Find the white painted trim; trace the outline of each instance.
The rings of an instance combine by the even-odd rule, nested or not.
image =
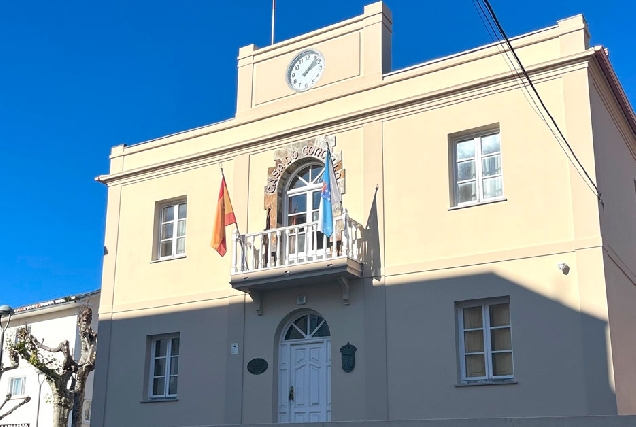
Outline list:
[[[159,212],[157,226],[155,231],[157,244],[156,251],[156,258],[152,261],[157,262],[186,257],[186,250],[184,247],[184,253],[178,254],[176,253],[177,247],[177,241],[178,237],[185,240],[187,235],[187,213],[184,219],[186,226],[186,231],[184,235],[177,237],[178,231],[178,224],[179,220],[178,215],[178,206],[185,203],[187,211],[187,198],[179,198],[162,203],[158,205]],[[169,239],[162,239],[162,227],[164,223],[163,213],[164,209],[170,207],[173,209],[173,220],[171,221],[173,225],[173,230],[172,237]],[[172,248],[170,256],[161,257],[161,247],[162,241],[167,241],[171,240]]]
[[[318,330],[323,323],[329,324],[322,315],[312,310],[302,310],[287,321],[282,329],[279,337],[277,395],[278,402],[277,407],[277,423],[288,423],[292,422],[291,415],[291,407],[288,400],[282,398],[289,392],[291,377],[291,359],[292,355],[291,350],[293,346],[302,346],[314,344],[322,344],[326,353],[325,369],[327,369],[327,394],[326,409],[327,417],[326,422],[331,421],[331,357],[331,334],[326,337],[308,337],[306,333],[302,333],[307,336],[303,339],[285,340],[285,336],[289,328],[293,326],[298,319],[305,316],[315,315],[321,317],[323,320],[310,334]],[[285,412],[288,418],[286,421],[281,418]],[[282,373],[286,370],[286,374]]]
[[[501,135],[501,129],[498,127],[476,132],[466,133],[455,136],[451,139],[452,182],[453,188],[453,198],[451,208],[459,208],[467,206],[473,206],[498,201],[505,199],[504,177],[502,140]],[[501,170],[499,174],[488,176],[488,178],[492,178],[501,177],[502,196],[488,198],[484,198],[483,193],[483,183],[482,158],[495,157],[491,155],[482,156],[481,147],[481,139],[493,135],[498,135],[500,144],[499,153],[501,166]],[[458,172],[457,145],[462,142],[472,141],[475,143],[475,152],[472,158],[475,166],[475,177],[477,200],[460,203],[458,201]],[[460,181],[463,182],[470,182],[474,179]]]
[[[178,394],[168,394],[169,386],[171,358],[172,339],[177,338],[179,339],[179,346],[181,345],[180,340],[180,333],[175,334],[169,334],[153,336],[150,341],[150,359],[148,369],[148,399],[153,401],[162,399],[165,400],[169,399],[171,400],[176,398]],[[161,340],[166,340],[167,342],[166,354],[165,359],[166,361],[164,369],[164,393],[160,395],[153,395],[153,384],[155,376],[154,373],[154,365],[156,357],[155,350],[155,343]],[[174,376],[179,377],[179,372],[175,375],[171,375]],[[180,353],[175,356],[179,359]]]
[[[7,385],[8,389],[6,395],[11,394],[11,399],[27,397],[26,388],[26,379],[27,379],[26,375],[20,375],[18,376],[13,376],[8,379]],[[20,380],[20,388],[21,394],[13,394],[11,393],[13,386],[13,382],[16,380]]]
[[[464,385],[479,384],[485,384],[508,383],[514,379],[514,347],[512,344],[512,309],[509,297],[499,297],[486,299],[466,301],[456,304],[456,310],[458,330],[458,348],[459,352],[458,357],[460,372],[460,384]],[[466,377],[464,332],[472,330],[483,330],[485,367],[486,375],[481,377]],[[511,342],[511,351],[496,351],[493,353],[498,353],[503,352],[512,354],[512,368],[513,374],[505,376],[497,376],[493,375],[492,357],[493,351],[490,349],[491,337],[491,329],[500,329],[503,328],[510,328]],[[491,327],[490,322],[489,309],[491,305],[503,304],[504,303],[508,304],[510,316],[509,325],[502,327]],[[464,329],[463,309],[481,306],[482,312],[482,323],[481,328],[468,329]]]

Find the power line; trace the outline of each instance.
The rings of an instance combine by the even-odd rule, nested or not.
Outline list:
[[[591,191],[598,197],[597,191],[591,185],[573,160],[561,141],[553,128],[548,122],[536,101],[527,87],[526,79],[519,71],[510,57],[505,47],[500,46],[501,40],[496,31],[491,20],[478,0],[473,0],[473,4],[485,28],[494,44],[505,59],[507,64],[519,79],[519,83],[521,87],[523,95],[533,109],[533,110],[545,124],[552,134],[569,162],[574,166],[574,169]]]
[[[556,121],[543,101],[521,61],[515,51],[508,37],[500,23],[489,1],[490,0],[483,0],[483,1],[499,32],[505,41],[516,62],[517,62],[522,73],[540,104],[543,109],[552,123],[558,134],[567,147],[576,163],[575,168],[581,175],[576,166],[577,165],[583,173],[587,179],[588,188],[591,184],[591,189],[600,202],[603,203],[598,188],[574,152],[571,146],[560,129]],[[559,143],[561,145],[559,139],[547,122],[540,111],[538,111]],[[485,15],[483,9],[478,2],[480,11]],[[491,29],[495,32],[489,19],[488,21]],[[564,150],[567,157],[572,162],[569,154]],[[507,59],[510,59],[506,52],[505,54]],[[536,105],[533,98],[533,103]]]

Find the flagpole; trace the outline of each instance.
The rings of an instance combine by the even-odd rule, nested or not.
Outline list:
[[[272,6],[271,25],[271,43],[273,46],[274,42],[274,34],[275,20],[275,16],[276,0],[272,0]]]
[[[234,224],[236,228],[237,238],[238,236],[238,242],[240,243],[241,247],[241,270],[244,270],[246,265],[246,255],[244,246],[244,242],[239,229],[238,225],[238,221],[235,221]],[[225,179],[224,171],[222,165],[220,165],[220,168],[223,180],[225,182],[225,186],[227,183]]]
[[[239,236],[240,238],[240,233],[237,221],[234,223],[236,228],[237,233]],[[223,180],[226,182],[223,168],[221,165],[220,168],[222,175]]]

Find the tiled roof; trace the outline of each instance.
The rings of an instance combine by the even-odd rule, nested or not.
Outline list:
[[[48,308],[59,305],[69,302],[78,302],[85,299],[100,293],[100,289],[88,292],[74,295],[67,296],[51,300],[40,302],[19,307],[14,310],[14,314],[21,314],[41,309]]]

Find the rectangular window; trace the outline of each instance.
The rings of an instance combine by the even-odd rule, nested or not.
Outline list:
[[[13,377],[15,378],[10,378],[9,383],[9,389],[8,394],[15,396],[25,396],[25,389],[26,377]]]
[[[179,349],[180,339],[178,335],[164,336],[160,338],[153,338],[151,342],[151,351],[149,383],[149,398],[176,398],[177,394],[179,361]]]
[[[463,383],[491,381],[512,379],[514,374],[512,349],[510,311],[510,301],[506,298],[484,302],[461,303],[458,307],[459,342],[461,377]]]
[[[500,133],[498,132],[487,133],[472,137],[463,138],[456,141],[453,146],[454,156],[454,190],[456,206],[478,203],[503,198],[503,184],[501,158]]]
[[[84,424],[85,423],[90,423],[91,413],[91,400],[85,400],[83,406],[82,415]]]
[[[159,238],[158,259],[167,259],[185,256],[186,221],[187,213],[187,203],[183,201],[162,205],[159,217],[159,227],[158,234]]]

